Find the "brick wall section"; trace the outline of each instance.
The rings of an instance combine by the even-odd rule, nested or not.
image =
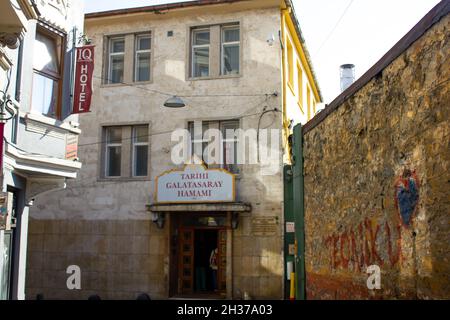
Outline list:
[[[433,299],[450,298],[449,229],[450,196],[449,179],[450,153],[449,124],[450,106],[449,91],[450,65],[449,25],[450,19],[447,15],[434,25],[380,73],[343,103],[319,124],[304,134],[306,260],[307,298],[312,299],[352,299],[359,298],[402,299],[406,298]],[[381,290],[367,289],[367,265],[378,264],[381,269]]]

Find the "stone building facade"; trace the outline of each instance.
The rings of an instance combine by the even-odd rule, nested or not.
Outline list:
[[[450,164],[449,143],[449,69],[449,1],[442,1],[433,9],[371,69],[303,128],[304,140],[305,229],[306,239],[306,286],[308,299],[410,299],[446,299],[450,298],[449,265],[449,190],[448,172]],[[369,289],[367,268],[372,265],[379,266],[381,274],[381,285],[379,289]]]
[[[305,123],[313,112],[307,112],[306,105],[312,107],[321,100],[291,2],[282,0],[224,1],[198,1],[88,14],[85,18],[85,32],[95,46],[94,92],[91,112],[80,117],[79,157],[83,164],[78,180],[68,183],[67,189],[36,200],[31,214],[27,272],[27,296],[33,298],[38,292],[51,299],[85,299],[93,293],[107,299],[134,299],[138,293],[145,292],[157,300],[178,296],[197,296],[201,289],[215,296],[240,299],[247,293],[253,298],[280,299],[284,297],[285,278],[283,244],[284,231],[282,166],[288,159],[284,153],[291,122]],[[235,174],[235,200],[231,203],[184,203],[160,204],[155,201],[155,182],[165,171],[184,167],[171,162],[171,152],[177,141],[171,141],[171,133],[177,129],[190,129],[199,121],[208,128],[277,129],[276,171],[269,175],[260,173],[265,164],[259,163],[220,167]],[[182,249],[209,259],[202,247],[212,242],[219,244],[220,258],[218,292],[214,292],[200,269],[183,263]],[[68,290],[66,268],[71,265],[79,266],[81,271],[81,290]],[[188,106],[172,110],[162,106],[168,99],[176,95]],[[209,268],[203,263],[199,268]]]

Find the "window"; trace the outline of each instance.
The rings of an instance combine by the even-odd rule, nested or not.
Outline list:
[[[107,177],[117,177],[121,176],[121,166],[122,144],[122,127],[110,127],[106,129],[106,174]]]
[[[220,123],[220,127],[222,134],[223,140],[222,145],[223,145],[221,161],[223,163],[222,167],[227,170],[234,173],[238,173],[239,170],[237,160],[238,162],[238,140],[235,134],[227,134],[227,130],[235,130],[239,128],[239,121],[232,120],[230,121],[224,121]]]
[[[239,120],[227,120],[225,121],[202,121],[201,135],[195,136],[194,122],[189,122],[188,129],[191,134],[191,146],[192,154],[195,154],[207,164],[208,160],[205,151],[206,148],[210,142],[210,139],[205,134],[208,129],[217,129],[221,132],[222,136],[220,143],[220,150],[219,161],[220,163],[215,166],[229,170],[230,172],[237,173],[239,172],[239,167],[237,163],[238,155],[238,139],[234,134],[234,130],[239,128]],[[229,130],[233,130],[233,132],[227,131]],[[215,165],[209,165],[213,167]]]
[[[57,34],[52,34],[48,31],[44,31],[38,28],[36,35],[33,56],[33,69],[32,110],[44,115],[54,118],[59,118],[60,114],[60,103],[59,99],[62,80],[61,74],[62,54],[63,50],[62,46],[63,42],[63,38]]]
[[[240,48],[240,33],[239,26],[228,26],[222,28],[222,42],[221,51],[222,55],[221,62],[221,74],[224,75],[235,74],[239,74]]]
[[[307,90],[307,114],[308,120],[310,120],[312,116],[311,113],[311,90],[308,85]]]
[[[133,129],[133,161],[133,176],[147,176],[148,151],[148,137],[149,139],[148,130],[148,126],[134,126]]]
[[[102,177],[107,178],[137,178],[148,177],[149,141],[149,133],[148,124],[143,125],[112,126],[104,127],[103,136],[105,141],[102,155],[103,163]]]
[[[220,25],[213,25],[206,27],[197,27],[191,29],[190,49],[190,70],[189,75],[193,78],[215,78],[223,76],[231,76],[240,74],[241,56],[240,48],[241,38],[240,27],[238,23],[231,23]]]
[[[111,38],[109,42],[109,62],[108,79],[108,83],[122,83],[124,79],[124,69],[125,47],[125,37],[120,37],[118,38]]]
[[[302,111],[303,113],[303,72],[300,63],[297,64],[298,81],[297,79],[298,93],[298,104],[300,108]]]
[[[192,59],[192,77],[209,77],[209,66],[210,44],[210,32],[209,28],[207,29],[194,29],[192,32],[192,53],[191,51]]]
[[[150,72],[151,50],[151,37],[148,33],[144,35],[137,35],[135,39],[135,81],[150,81]]]
[[[293,82],[294,84],[294,77],[293,54],[293,48],[291,43],[289,39],[287,39],[287,59],[288,67],[288,83],[291,87],[292,90],[294,87]]]

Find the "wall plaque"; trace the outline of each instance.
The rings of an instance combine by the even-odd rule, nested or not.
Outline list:
[[[271,236],[276,235],[277,231],[278,220],[276,216],[272,216],[268,217],[254,217],[252,220],[252,234],[255,236]]]

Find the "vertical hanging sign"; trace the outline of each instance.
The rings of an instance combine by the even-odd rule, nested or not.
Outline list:
[[[88,45],[82,47],[76,48],[76,66],[74,86],[74,95],[73,114],[89,112],[90,108],[92,92],[92,78],[94,66],[94,45]]]

